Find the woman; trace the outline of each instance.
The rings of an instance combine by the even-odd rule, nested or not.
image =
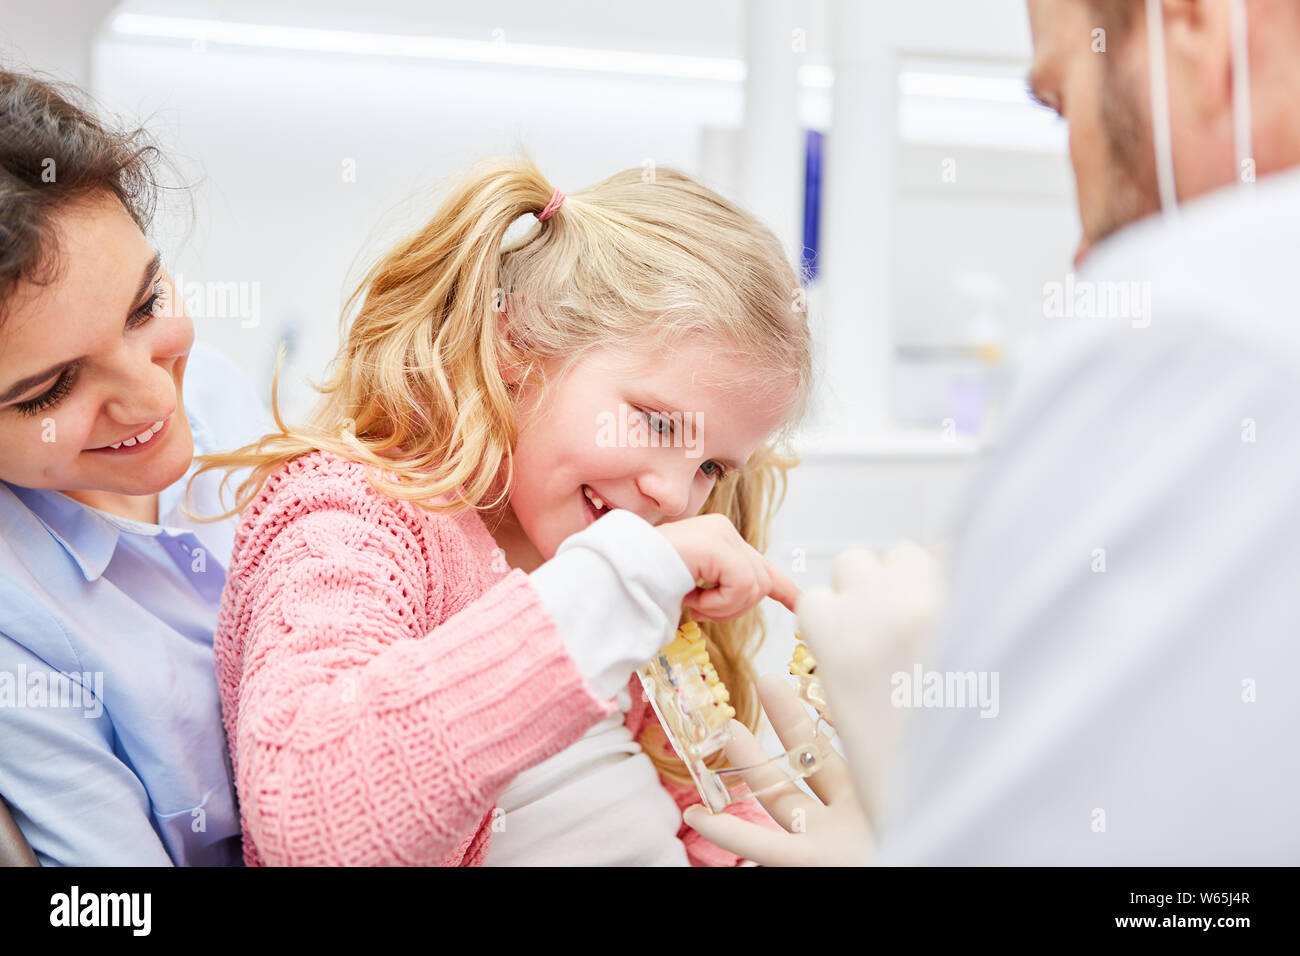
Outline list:
[[[142,143],[142,134],[111,131],[73,101],[76,95],[25,74],[0,70],[0,627],[0,793],[41,864],[238,865],[241,833],[213,669],[212,636],[233,535],[231,522],[199,524],[182,511],[182,495],[194,455],[239,445],[265,430],[264,410],[232,362],[194,345],[194,331],[146,234],[156,195],[156,150]],[[199,480],[187,505],[195,514],[219,513],[215,482]]]

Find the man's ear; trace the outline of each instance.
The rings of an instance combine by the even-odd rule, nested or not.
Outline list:
[[[1182,98],[1185,110],[1209,127],[1227,120],[1230,130],[1233,99],[1233,81],[1230,4],[1227,0],[1162,0],[1171,99]]]

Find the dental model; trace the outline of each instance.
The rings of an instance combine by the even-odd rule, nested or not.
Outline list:
[[[817,662],[811,652],[803,642],[797,629],[794,635],[797,642],[789,667],[790,672],[795,678],[802,699],[814,707],[820,718],[826,722],[828,726],[833,726],[834,722],[830,714],[828,702],[820,681],[816,674]]]
[[[789,668],[796,679],[800,697],[816,709],[818,717],[812,738],[765,762],[744,767],[713,770],[705,761],[723,748],[732,737],[728,724],[735,715],[728,692],[709,659],[700,625],[689,620],[678,629],[676,636],[637,672],[669,742],[686,767],[704,803],[712,812],[719,812],[732,803],[783,786],[816,772],[830,752],[834,733],[815,671],[816,663],[805,646],[798,644]]]

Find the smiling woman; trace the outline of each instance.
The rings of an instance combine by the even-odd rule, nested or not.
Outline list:
[[[7,301],[0,337],[4,352],[0,371],[0,477],[28,487],[54,487],[81,502],[124,517],[157,522],[157,492],[183,476],[193,457],[193,442],[182,409],[183,376],[195,334],[183,311],[167,308],[166,274],[134,219],[116,197],[102,192],[72,199],[48,217],[49,242],[57,244],[59,263],[54,281],[28,281],[17,287]]]
[[[192,322],[172,300],[169,277],[147,235],[157,193],[154,170],[160,157],[141,131],[118,133],[75,102],[81,94],[26,75],[0,70],[0,737],[0,791],[40,862],[83,865],[239,862],[239,830],[222,734],[210,643],[234,529],[228,523],[200,525],[182,507],[182,491],[195,454],[241,443],[263,426],[261,406],[230,361],[195,346]],[[95,706],[71,709],[35,690],[60,675],[77,682]],[[196,512],[217,512],[215,490],[200,482],[188,503]]]

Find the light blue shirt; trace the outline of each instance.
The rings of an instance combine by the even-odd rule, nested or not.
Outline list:
[[[236,519],[201,525],[180,510],[188,475],[159,493],[160,525],[135,522],[82,505],[61,493],[0,484],[0,792],[42,865],[240,865],[240,823],[221,716],[212,643]],[[238,447],[265,432],[269,420],[253,389],[233,361],[198,343],[190,354],[184,385],[185,408],[197,454]],[[197,514],[217,514],[219,473],[207,473],[196,484],[189,508]]]

